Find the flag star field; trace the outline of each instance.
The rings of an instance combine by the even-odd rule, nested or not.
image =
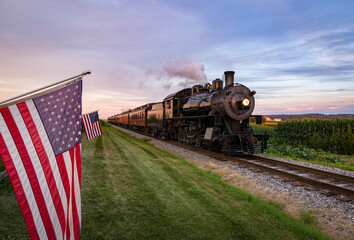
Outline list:
[[[61,89],[56,91],[34,99],[34,102],[40,115],[52,146],[55,154],[56,155],[66,151],[81,142],[81,103],[82,81],[71,85],[65,89]]]

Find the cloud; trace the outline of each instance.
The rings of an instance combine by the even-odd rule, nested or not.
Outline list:
[[[335,109],[328,109],[333,102],[337,102],[339,95],[353,96],[354,63],[354,35],[352,10],[354,2],[343,0],[340,4],[329,1],[320,2],[303,0],[295,1],[263,0],[256,3],[249,1],[172,1],[131,1],[125,0],[85,1],[81,0],[49,2],[37,0],[30,3],[26,0],[0,1],[0,96],[7,98],[78,74],[87,69],[92,70],[92,74],[84,78],[84,101],[83,108],[97,108],[106,113],[102,117],[116,113],[121,109],[133,108],[148,102],[160,101],[167,95],[184,87],[205,82],[206,76],[210,80],[221,78],[224,71],[233,69],[236,73],[234,80],[257,91],[256,99],[261,100],[257,111],[266,110],[273,113],[279,109],[286,111],[288,104],[293,109],[320,111],[354,111],[352,106],[345,106]],[[319,99],[328,105],[320,108],[300,104],[305,96],[307,102],[320,104]]]
[[[336,49],[334,50],[350,49],[350,45],[354,42],[354,28],[350,27],[352,28],[335,29],[337,30],[327,31],[322,31],[320,35],[309,40],[312,43],[321,46],[326,49]]]
[[[294,67],[290,69],[289,68],[279,69],[274,68],[273,71],[274,71],[278,74],[284,74],[308,76],[310,77],[313,76],[325,76],[327,77],[340,74],[353,73],[354,71],[354,65],[346,65],[342,66],[332,66],[334,67],[328,66],[312,66],[308,67],[304,66],[298,67]]]

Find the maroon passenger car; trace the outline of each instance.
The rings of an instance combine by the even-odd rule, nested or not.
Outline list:
[[[145,105],[144,105],[132,110],[132,111],[129,112],[129,123],[132,128],[138,129],[142,130],[147,131],[147,111],[151,109],[151,106],[154,105],[150,103]]]

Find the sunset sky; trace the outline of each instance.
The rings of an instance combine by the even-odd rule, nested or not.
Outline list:
[[[208,1],[192,0],[154,0],[126,0],[78,1],[0,0],[0,101],[79,74],[89,69],[93,73],[85,77],[83,84],[83,113],[99,109],[100,118],[104,118],[128,109],[150,102],[158,102],[168,95],[185,87],[222,77],[224,71],[231,70],[236,72],[235,81],[245,85],[257,92],[255,114],[316,113],[354,113],[354,0],[253,0],[212,0]]]

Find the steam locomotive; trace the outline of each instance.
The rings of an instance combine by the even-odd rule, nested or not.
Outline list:
[[[167,96],[162,102],[154,103],[150,103],[107,118],[109,123],[128,128],[144,131],[153,135],[179,141],[180,142],[223,152],[230,155],[251,155],[268,147],[267,146],[268,136],[263,134],[255,134],[249,124],[249,120],[254,109],[255,105],[255,101],[254,96],[256,92],[252,91],[242,84],[234,83],[234,71],[224,71],[225,81],[225,87],[223,87],[223,81],[219,79],[215,79],[212,84],[196,85],[191,88],[186,88]],[[262,120],[262,116],[252,116],[259,125]]]

